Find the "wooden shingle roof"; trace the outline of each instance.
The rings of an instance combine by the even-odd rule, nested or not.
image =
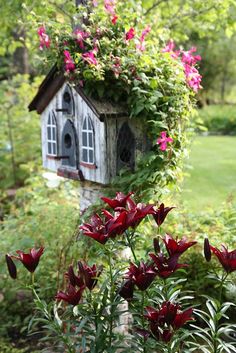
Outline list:
[[[61,73],[55,65],[50,71],[46,77],[41,84],[36,95],[28,106],[30,112],[36,110],[38,114],[41,114],[47,106],[51,100],[63,85],[67,81],[62,72]],[[128,115],[128,111],[126,107],[120,104],[115,104],[109,101],[103,100],[99,101],[87,96],[84,92],[82,88],[78,86],[73,87],[76,91],[88,105],[92,110],[96,114],[101,121],[106,117],[113,117],[126,116]]]

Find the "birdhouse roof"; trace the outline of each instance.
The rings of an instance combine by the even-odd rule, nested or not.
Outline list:
[[[33,111],[36,110],[38,114],[41,114],[47,106],[51,100],[63,85],[66,81],[66,79],[63,74],[63,73],[58,70],[55,65],[50,71],[41,84],[36,95],[33,99],[29,105],[29,111]],[[121,105],[115,104],[109,101],[104,100],[97,100],[92,98],[85,94],[84,90],[78,86],[72,86],[98,117],[101,121],[106,117],[112,117],[127,116],[128,114],[127,107]]]

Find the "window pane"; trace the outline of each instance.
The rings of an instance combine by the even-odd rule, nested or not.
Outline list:
[[[91,133],[88,134],[89,140],[89,147],[93,147],[93,134]]]
[[[52,152],[51,147],[51,143],[49,141],[48,146],[48,154],[51,154]]]
[[[52,140],[55,141],[56,141],[56,129],[54,126],[52,129]]]
[[[86,149],[82,149],[82,159],[84,162],[88,162],[88,151]]]
[[[48,120],[48,125],[52,124],[51,123],[51,115],[49,115]]]
[[[87,118],[85,118],[84,121],[83,126],[83,130],[87,130]]]
[[[54,143],[52,144],[53,150],[53,154],[56,155],[56,144]]]
[[[82,146],[85,146],[86,148],[87,144],[87,133],[83,132],[82,135]]]
[[[92,126],[90,118],[87,118],[88,122],[88,130],[92,130]]]
[[[93,159],[94,155],[93,150],[89,150],[89,163],[94,163],[94,157]]]
[[[55,119],[52,115],[51,124],[55,126],[56,126]]]
[[[48,140],[51,140],[51,128],[49,127],[47,127],[47,134]]]

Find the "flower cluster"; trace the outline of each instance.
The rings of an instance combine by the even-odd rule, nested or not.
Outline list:
[[[147,205],[140,203],[136,204],[131,198],[131,193],[125,195],[119,192],[114,199],[102,197],[102,200],[110,206],[114,210],[114,214],[111,214],[108,210],[103,210],[102,213],[104,217],[102,218],[97,214],[93,215],[89,223],[84,223],[80,228],[83,232],[83,234],[92,238],[102,244],[105,244],[109,238],[114,238],[118,235],[122,234],[130,227],[134,228],[149,214],[153,214],[154,212],[153,205]]]
[[[146,307],[146,312],[145,318],[149,321],[150,333],[156,340],[166,342],[164,343],[169,343],[174,333],[184,325],[188,321],[193,320],[192,314],[194,309],[190,308],[184,311],[181,310],[181,305],[177,304],[168,301],[164,301],[158,310],[152,307]],[[145,335],[149,334],[149,332]]]
[[[163,279],[165,279],[169,277],[175,272],[179,269],[187,266],[186,264],[182,264],[178,263],[179,258],[187,249],[196,244],[196,241],[192,241],[188,242],[185,236],[181,240],[175,239],[170,235],[166,234],[162,240],[165,246],[168,256],[165,255],[160,249],[159,242],[154,238],[154,245],[155,253],[150,253],[149,255],[152,261],[151,263],[147,263],[141,262],[138,266],[132,263],[131,263],[128,271],[125,275],[125,281],[121,287],[119,293],[124,299],[128,300],[132,300],[134,291],[135,285],[142,291],[146,290],[151,284],[154,280],[156,276],[158,276]]]
[[[178,50],[178,51],[174,50],[175,48],[175,43],[171,40],[162,51],[162,52],[166,52],[170,53],[171,57],[175,59],[181,58],[182,65],[183,65],[187,83],[196,93],[201,87],[201,79],[202,77],[195,66],[197,62],[201,60],[201,56],[199,55],[194,55],[192,54],[196,52],[196,47],[192,47],[189,51]]]
[[[143,219],[148,215],[152,215],[159,227],[163,223],[167,215],[173,207],[165,207],[163,203],[158,207],[151,204],[136,203],[131,197],[132,193],[125,195],[119,191],[114,199],[103,197],[101,199],[114,210],[114,214],[104,209],[102,211],[103,219],[99,214],[94,214],[91,218],[89,223],[84,223],[80,228],[84,235],[88,236],[103,244],[107,242],[109,238],[113,238],[124,233],[129,228],[136,228]]]
[[[102,269],[98,268],[94,263],[91,267],[84,263],[80,261],[78,263],[78,272],[76,276],[72,265],[69,266],[68,271],[65,275],[68,281],[67,288],[65,292],[59,291],[55,297],[55,299],[64,301],[74,306],[78,304],[82,297],[83,292],[87,287],[91,291],[95,286],[101,273]]]

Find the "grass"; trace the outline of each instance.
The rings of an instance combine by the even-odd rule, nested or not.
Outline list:
[[[183,191],[181,195],[181,202],[187,207],[196,212],[206,209],[208,207],[219,208],[222,203],[232,198],[234,204],[236,204],[236,137],[226,136],[200,136],[195,139],[190,156],[190,164],[191,168],[189,172],[190,176],[185,179],[183,186]]]

